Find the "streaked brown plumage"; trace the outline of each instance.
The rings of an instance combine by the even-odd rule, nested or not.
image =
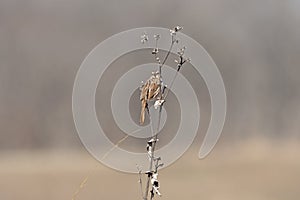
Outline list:
[[[154,73],[153,71],[152,75],[147,81],[143,86],[142,84],[140,97],[141,103],[141,107],[140,122],[141,126],[144,122],[145,120],[145,111],[148,105],[148,101],[153,99],[157,97],[160,92],[160,76],[158,72]]]

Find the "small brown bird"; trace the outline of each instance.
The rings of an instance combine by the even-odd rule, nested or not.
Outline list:
[[[148,79],[146,83],[141,86],[141,95],[140,93],[141,107],[140,122],[141,126],[144,122],[145,120],[145,111],[148,105],[148,101],[153,99],[157,97],[160,92],[160,76],[159,72],[152,72],[152,74],[150,78]]]

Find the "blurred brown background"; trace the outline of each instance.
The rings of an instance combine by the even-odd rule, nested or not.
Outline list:
[[[300,169],[300,89],[299,67],[300,61],[300,2],[296,0],[251,0],[221,0],[199,1],[159,0],[143,1],[63,0],[59,1],[35,0],[0,0],[0,199],[70,199],[87,173],[91,175],[86,185],[75,199],[140,199],[136,175],[119,173],[103,166],[97,162],[86,152],[77,135],[72,116],[72,89],[77,70],[85,57],[96,45],[113,34],[136,27],[151,26],[171,28],[176,25],[184,26],[183,32],[198,41],[209,53],[217,64],[224,80],[228,101],[227,120],[219,142],[210,156],[203,160],[197,160],[197,154],[207,125],[203,127],[190,150],[176,163],[162,171],[160,176],[161,182],[162,199],[209,199],[213,200],[236,199],[299,199]],[[204,113],[202,122],[206,125],[209,119],[209,98],[206,94],[201,104]]]

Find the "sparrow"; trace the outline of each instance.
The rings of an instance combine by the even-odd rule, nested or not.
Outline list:
[[[160,76],[159,72],[152,72],[152,74],[150,78],[146,81],[146,83],[141,86],[140,91],[141,89],[140,98],[141,104],[140,123],[141,125],[144,124],[145,116],[145,111],[147,107],[148,109],[148,101],[156,98],[160,92]]]

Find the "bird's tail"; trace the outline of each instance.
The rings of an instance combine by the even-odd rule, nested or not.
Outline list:
[[[145,118],[145,110],[147,106],[147,104],[146,100],[142,100],[141,109],[140,119],[140,123],[141,125],[144,124]]]

